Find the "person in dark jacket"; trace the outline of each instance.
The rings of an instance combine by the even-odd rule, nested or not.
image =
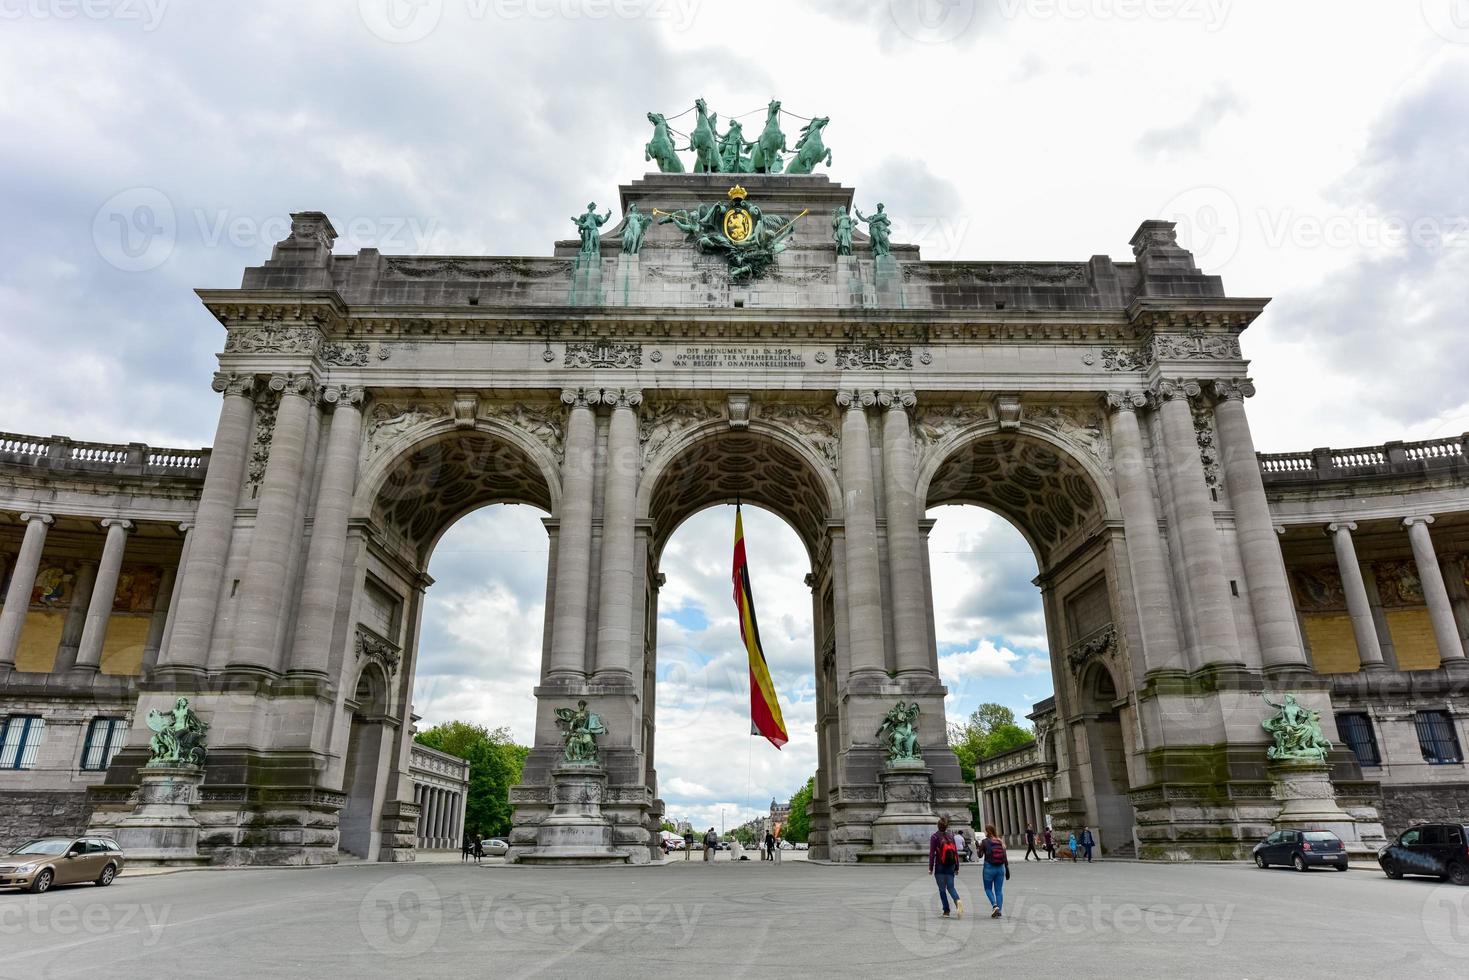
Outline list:
[[[1043,832],[1044,847],[1047,853],[1048,859],[1052,861],[1056,860],[1056,850],[1054,833],[1051,827],[1047,826]]]
[[[939,817],[938,828],[931,836],[929,850],[929,873],[934,876],[940,894],[943,917],[950,917],[950,898],[952,897],[957,918],[963,918],[963,906],[955,886],[955,880],[959,869],[958,848],[954,835],[949,831],[947,817]]]
[[[1034,854],[1036,860],[1041,860],[1036,850],[1036,832],[1032,824],[1026,823],[1025,837],[1027,848],[1024,858],[1025,861],[1029,861]]]
[[[1090,828],[1084,825],[1081,832],[1080,839],[1080,843],[1086,859],[1088,863],[1092,863],[1093,857],[1093,849],[1095,845],[1095,840]]]
[[[986,896],[992,905],[991,918],[1001,918],[1003,906],[1003,886],[1010,876],[1008,858],[1003,843],[993,825],[985,825],[986,836],[980,845],[979,852],[983,867],[983,884]]]

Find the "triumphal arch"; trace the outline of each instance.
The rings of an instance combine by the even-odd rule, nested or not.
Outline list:
[[[200,854],[227,863],[330,863],[341,850],[378,860],[412,860],[416,840],[454,838],[411,773],[414,680],[429,558],[440,535],[467,511],[499,501],[540,507],[550,541],[543,644],[505,655],[540,659],[535,746],[515,791],[514,855],[523,860],[654,860],[660,815],[655,675],[661,551],[675,528],[703,507],[740,500],[774,510],[798,532],[809,562],[820,764],[812,807],[812,856],[843,862],[916,856],[915,826],[976,799],[948,745],[927,556],[930,506],[971,502],[1002,514],[1021,530],[1037,556],[1056,694],[1044,708],[1026,796],[982,799],[1061,827],[1097,827],[1108,850],[1174,859],[1242,855],[1282,811],[1280,783],[1270,771],[1263,693],[1293,692],[1333,741],[1325,805],[1370,829],[1400,800],[1465,799],[1461,740],[1469,497],[1463,439],[1258,458],[1249,423],[1248,329],[1268,301],[1227,295],[1220,278],[1200,271],[1168,221],[1145,220],[1129,238],[1131,260],[929,261],[892,235],[880,188],[851,189],[811,169],[829,159],[813,119],[796,151],[693,132],[696,160],[688,173],[654,117],[657,171],[620,186],[615,207],[590,205],[547,256],[338,254],[328,214],[294,213],[290,235],[235,288],[198,291],[220,328],[218,431],[208,451],[0,436],[0,557],[7,584],[0,622],[0,715],[8,721],[0,788],[12,810],[106,828],[129,813],[148,748],[143,716],[185,694],[211,729],[199,804]],[[569,767],[557,713],[580,706],[600,719],[594,764]],[[917,705],[918,759],[894,760],[875,734],[895,705]],[[1381,755],[1370,761],[1337,725],[1343,710],[1365,718]],[[1428,716],[1443,744],[1431,772],[1410,739]]]

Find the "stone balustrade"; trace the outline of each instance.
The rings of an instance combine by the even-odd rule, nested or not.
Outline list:
[[[1264,481],[1269,486],[1293,483],[1432,474],[1469,474],[1469,434],[1445,438],[1411,442],[1394,441],[1377,446],[1336,449],[1324,447],[1305,452],[1257,454]]]
[[[196,481],[204,479],[210,458],[210,449],[154,448],[141,443],[113,444],[77,441],[63,436],[44,437],[0,432],[0,466],[18,466],[74,473],[114,476],[139,476],[182,479]]]

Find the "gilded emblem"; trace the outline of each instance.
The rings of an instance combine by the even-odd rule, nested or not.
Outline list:
[[[743,242],[750,236],[752,229],[752,222],[749,212],[743,209],[732,208],[726,212],[723,223],[723,229],[727,238],[736,243]]]

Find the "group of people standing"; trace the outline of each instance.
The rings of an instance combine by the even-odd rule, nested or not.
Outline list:
[[[929,871],[934,877],[940,895],[943,917],[963,917],[964,911],[955,883],[960,864],[970,860],[968,844],[962,830],[949,830],[948,817],[939,817],[937,830],[931,835],[929,849]],[[1005,843],[991,823],[984,827],[984,837],[978,842],[976,859],[982,864],[983,889],[991,907],[991,918],[1003,918],[1003,884],[1011,878]],[[1026,851],[1024,860],[1058,860],[1057,837],[1048,825],[1039,835],[1033,825],[1028,823],[1025,830]],[[1079,833],[1074,830],[1068,834],[1066,855],[1074,862],[1083,854],[1087,863],[1092,863],[1096,837],[1085,824]],[[1047,856],[1042,859],[1036,847],[1039,840]]]

